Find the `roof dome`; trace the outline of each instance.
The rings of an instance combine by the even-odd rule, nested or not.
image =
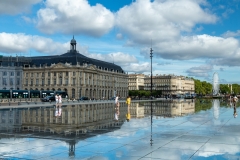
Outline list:
[[[73,38],[71,41],[71,43],[76,43],[76,40],[74,39],[74,35]]]

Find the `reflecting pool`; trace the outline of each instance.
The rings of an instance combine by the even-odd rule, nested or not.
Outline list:
[[[140,159],[144,160],[157,159],[171,159],[175,160],[180,159],[240,159],[240,121],[237,115],[239,108],[239,103],[234,107],[230,102],[217,99],[212,100],[173,100],[151,101],[133,101],[129,109],[125,102],[121,102],[118,114],[118,120],[115,119],[116,109],[114,103],[93,103],[73,105],[63,105],[59,107],[29,107],[25,109],[0,109],[0,159],[77,159],[110,160],[114,159],[135,160]]]

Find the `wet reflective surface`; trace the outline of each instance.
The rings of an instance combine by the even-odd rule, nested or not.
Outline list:
[[[0,109],[0,159],[77,159],[110,160],[114,159],[135,160],[140,159],[144,160],[157,159],[216,159],[240,159],[240,120],[237,114],[240,109],[238,103],[235,109],[230,103],[215,99],[217,100],[186,100],[147,102],[133,102],[128,110],[127,106],[125,102],[120,104],[120,113],[118,121],[114,120],[115,108],[114,103],[102,104],[88,104],[61,106],[61,108],[45,107],[22,109]],[[130,110],[130,120],[126,122],[126,114]]]

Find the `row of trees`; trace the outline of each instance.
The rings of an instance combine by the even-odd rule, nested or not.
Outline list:
[[[129,90],[129,96],[137,96],[141,97],[145,96],[146,97],[150,97],[151,95],[151,91],[149,90]],[[162,93],[162,91],[158,90],[153,90],[152,92],[152,96],[157,97],[155,96],[160,96]]]
[[[201,81],[196,79],[193,79],[195,83],[195,93],[203,95],[212,94],[212,90],[213,90],[212,84],[205,81]],[[220,86],[219,93],[222,94],[240,94],[240,85],[238,84],[232,84],[232,90],[231,92],[231,88],[229,84],[220,84]]]

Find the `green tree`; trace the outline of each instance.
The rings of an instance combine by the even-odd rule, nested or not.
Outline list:
[[[230,86],[229,88],[227,84],[220,84],[220,91],[223,95],[224,94],[230,93]]]

